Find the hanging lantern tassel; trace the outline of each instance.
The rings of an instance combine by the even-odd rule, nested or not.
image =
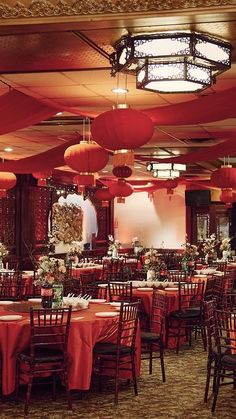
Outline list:
[[[120,166],[134,166],[134,153],[132,150],[122,149],[121,150],[117,150],[114,152],[113,159],[113,167]]]

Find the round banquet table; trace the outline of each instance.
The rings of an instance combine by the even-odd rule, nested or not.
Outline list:
[[[101,341],[114,342],[116,337],[119,314],[115,317],[105,317],[99,318],[94,315],[98,312],[109,312],[114,311],[114,308],[107,304],[90,303],[89,309],[73,312],[71,322],[68,345],[68,369],[69,389],[87,390],[90,388],[90,384],[92,372],[93,354],[93,348],[96,343]],[[30,337],[30,332],[29,313],[23,313],[14,311],[10,311],[10,305],[2,305],[0,300],[0,316],[14,314],[18,314],[22,315],[22,319],[18,321],[0,321],[0,349],[2,360],[2,393],[5,395],[11,394],[15,388],[16,354],[22,351],[29,345]],[[139,376],[141,359],[140,352],[140,333],[138,328],[136,347],[136,368],[137,376]],[[124,378],[131,378],[126,375]]]
[[[78,267],[72,266],[72,276],[75,278],[79,278],[81,274],[85,274],[94,273],[100,278],[103,270],[103,265],[97,264],[95,265],[94,265],[83,267]]]

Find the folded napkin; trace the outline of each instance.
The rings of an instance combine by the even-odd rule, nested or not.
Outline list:
[[[67,306],[72,306],[72,308],[83,309],[84,309],[88,308],[89,302],[89,300],[86,300],[82,298],[78,297],[64,297],[63,299],[63,303]]]

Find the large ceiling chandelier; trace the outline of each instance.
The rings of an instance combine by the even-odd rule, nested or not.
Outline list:
[[[164,93],[198,92],[212,85],[215,81],[216,76],[230,68],[231,64],[231,54],[232,48],[229,43],[209,36],[205,34],[189,32],[146,34],[133,36],[127,35],[121,38],[114,46],[115,52],[111,55],[112,73],[113,75],[119,72],[128,72],[136,74],[136,88],[141,89]]]

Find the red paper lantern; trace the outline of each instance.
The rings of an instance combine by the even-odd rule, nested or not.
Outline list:
[[[113,168],[112,172],[114,175],[115,176],[119,178],[127,178],[131,176],[132,174],[132,169],[128,166],[125,165],[121,166],[117,166]]]
[[[37,178],[37,185],[40,186],[46,186],[47,182],[47,179],[51,178],[52,174],[52,171],[46,171],[44,172],[33,172],[32,175],[36,180]]]
[[[142,112],[140,111],[128,108],[116,109],[105,112],[96,117],[92,123],[91,128],[91,132],[94,139],[98,144],[107,149],[116,150],[137,148],[143,145],[149,141],[153,134],[154,129],[154,125],[150,118]]]
[[[146,144],[152,137],[154,130],[154,125],[151,119],[146,115],[140,111],[128,108],[118,108],[102,113],[92,121],[91,130],[92,136],[96,142],[104,148],[109,150],[132,150]],[[128,165],[133,165],[134,153],[130,151],[127,154],[118,152],[114,154],[113,162],[114,166],[127,164]]]
[[[102,202],[102,207],[108,207],[109,205],[109,203],[114,197],[110,192],[108,188],[101,188],[103,189],[99,189],[95,192],[95,196],[98,200]]]
[[[221,202],[225,203],[228,208],[230,208],[232,207],[232,203],[236,201],[236,195],[234,194],[233,193],[232,189],[226,189],[224,190],[223,190],[220,196],[220,198]]]
[[[93,143],[88,143],[83,141],[79,144],[70,146],[66,150],[64,154],[64,158],[67,165],[73,169],[80,173],[93,173],[98,171],[104,168],[108,162],[109,158],[108,152],[102,148],[97,144]]]
[[[0,198],[2,197],[6,197],[6,191],[14,187],[16,184],[17,179],[14,173],[8,172],[0,172]]]
[[[178,186],[178,182],[175,180],[173,179],[169,179],[164,182],[164,186],[167,190],[167,194],[169,195],[173,195],[174,191],[174,189]]]
[[[117,182],[110,186],[110,192],[113,196],[118,198],[116,202],[123,203],[125,202],[124,198],[130,196],[133,192],[132,186],[124,180],[123,179],[119,179],[118,182]]]
[[[229,166],[223,166],[212,173],[211,178],[211,182],[216,186],[223,189],[234,188],[236,188],[236,168],[231,167],[233,166],[227,165]]]

